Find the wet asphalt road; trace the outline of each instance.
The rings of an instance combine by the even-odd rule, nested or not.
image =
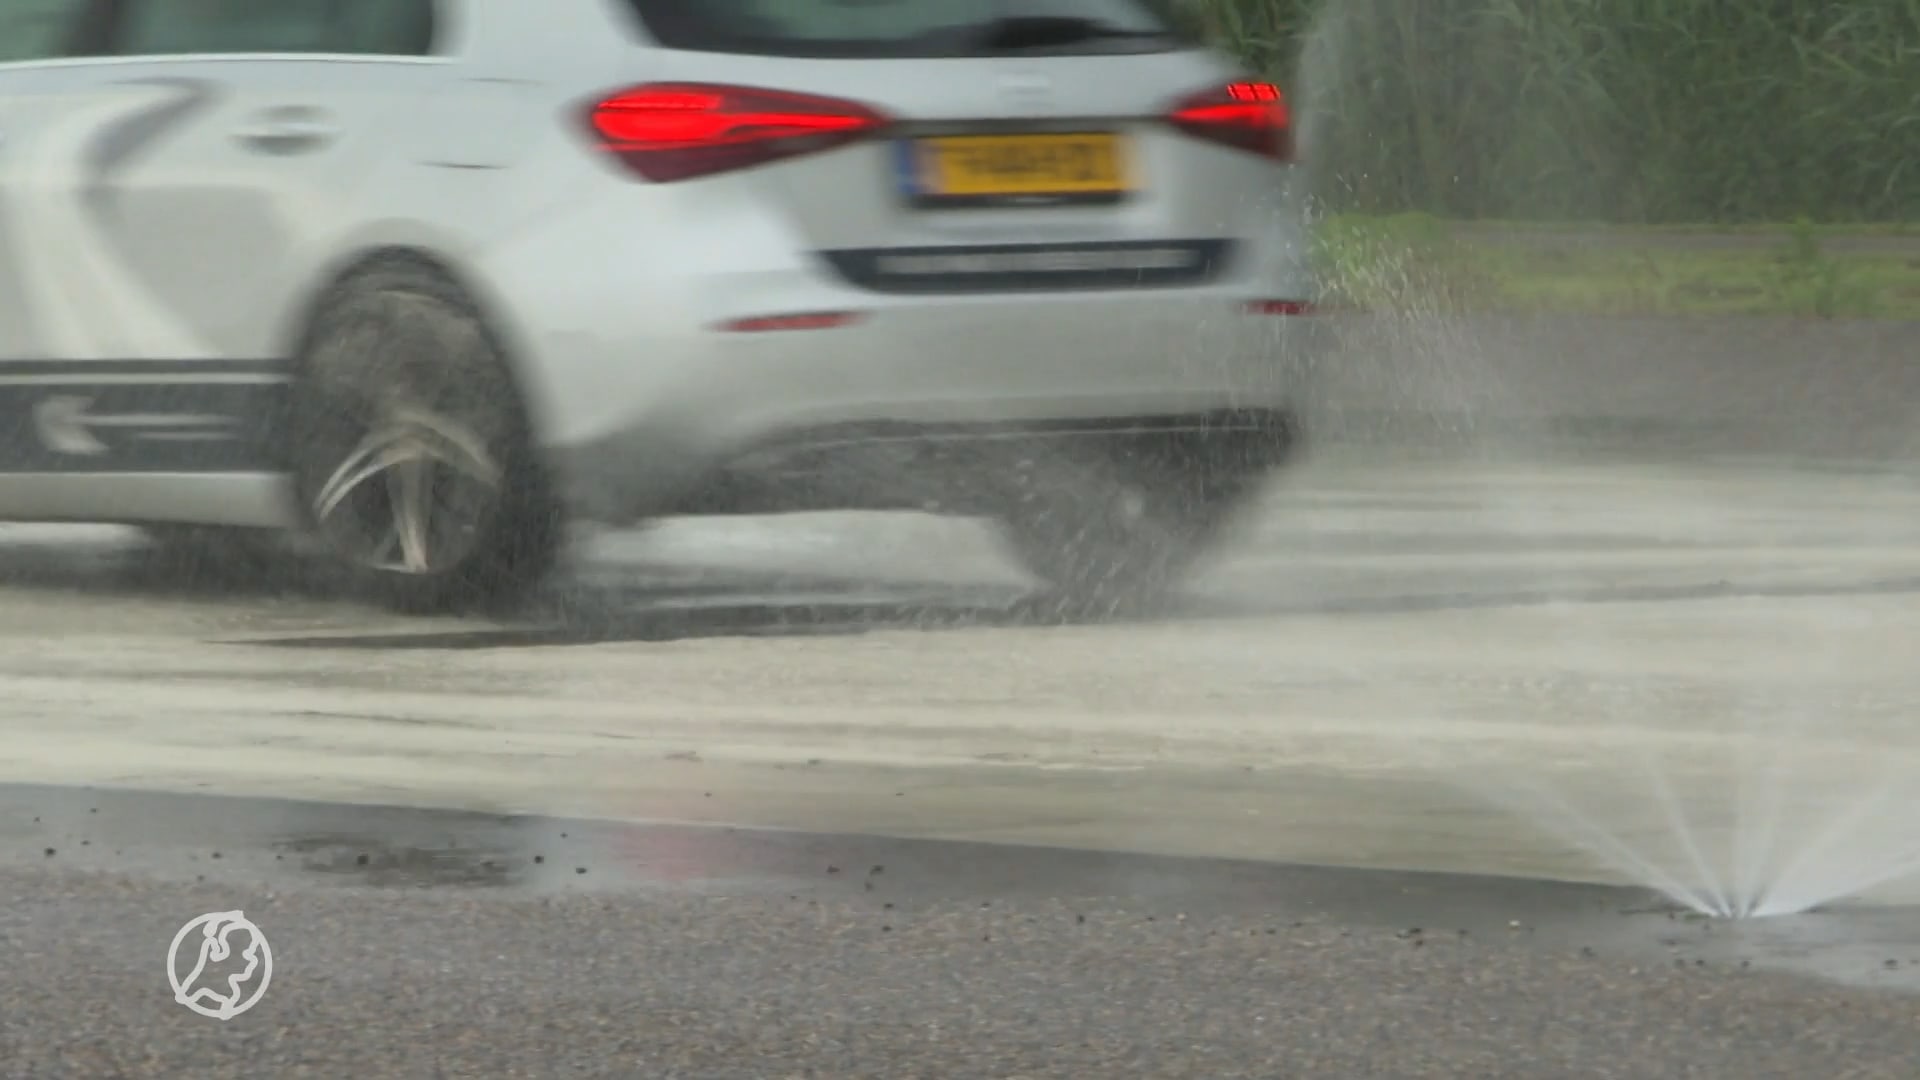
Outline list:
[[[1920,1053],[1920,933],[1910,880],[1868,905],[1731,928],[1677,916],[1641,892],[1369,870],[1371,866],[1617,877],[1530,821],[1448,797],[1447,769],[1596,790],[1587,812],[1649,854],[1673,843],[1634,763],[1656,762],[1691,805],[1699,841],[1721,854],[1734,843],[1716,830],[1755,719],[1783,710],[1805,832],[1779,838],[1782,859],[1822,850],[1846,873],[1885,864],[1899,843],[1857,827],[1821,842],[1873,775],[1911,756],[1914,483],[1872,470],[1618,463],[1519,467],[1367,465],[1302,476],[1251,545],[1198,586],[1190,612],[1163,623],[1049,627],[1019,614],[1020,586],[993,553],[924,522],[733,524],[610,539],[586,556],[557,615],[517,626],[406,622],[305,597],[156,579],[122,540],[83,530],[23,531],[11,550],[0,661],[6,778],[68,784],[0,789],[0,1074],[16,1076],[700,1076],[1911,1077]],[[200,912],[237,908],[266,928],[277,966],[259,1008],[222,1024],[172,1002],[162,958],[176,928]],[[498,811],[481,817],[339,806],[396,798]],[[324,801],[231,800],[193,793],[278,791]],[[644,824],[661,816],[812,831]],[[177,789],[181,796],[112,795],[90,784]],[[865,600],[846,580],[857,566],[879,581]],[[1912,801],[1878,810],[1895,835]]]
[[[547,607],[511,624],[392,620],[269,583],[175,574],[88,530],[6,530],[0,565],[0,1041],[0,1076],[1374,1077],[1891,1077],[1920,1075],[1920,883],[1893,880],[1868,903],[1733,927],[1682,917],[1639,892],[1376,868],[1619,880],[1625,875],[1537,821],[1457,797],[1497,776],[1534,778],[1669,868],[1685,854],[1649,776],[1678,792],[1692,838],[1718,859],[1753,834],[1726,829],[1750,746],[1778,737],[1797,833],[1767,837],[1815,885],[1890,864],[1920,809],[1912,778],[1920,506],[1913,324],[1602,320],[1375,326],[1376,362],[1342,365],[1318,430],[1340,441],[1468,443],[1465,457],[1397,450],[1293,477],[1257,533],[1164,621],[1063,627],[1035,618],[1001,555],[922,521],[695,528],[598,541]],[[274,944],[275,978],[258,1008],[225,1024],[193,1015],[169,997],[165,944],[190,916],[236,907],[258,921]],[[1628,451],[1622,460],[1565,462],[1540,451],[1573,438]],[[342,801],[466,807],[484,815],[342,807]],[[202,794],[113,796],[93,784]],[[1863,800],[1884,772],[1893,800]]]
[[[1644,784],[1649,760],[1689,804],[1695,838],[1717,856],[1739,846],[1719,829],[1746,745],[1777,708],[1794,766],[1781,782],[1806,830],[1778,837],[1780,858],[1826,855],[1829,876],[1887,865],[1912,814],[1912,598],[1920,559],[1908,535],[1920,489],[1901,473],[1742,464],[1368,465],[1301,476],[1250,545],[1198,587],[1189,610],[1166,622],[1054,627],[1023,616],[1003,560],[926,522],[731,524],[612,539],[586,555],[558,609],[518,626],[407,622],[301,596],[158,579],[121,540],[85,531],[24,531],[11,550],[0,654],[5,778],[67,784],[0,789],[0,1074],[12,1076],[476,1076],[1912,1077],[1920,1052],[1920,928],[1910,879],[1866,905],[1731,928],[1679,916],[1640,892],[1365,869],[1378,866],[1617,878],[1532,820],[1446,796],[1502,774],[1595,793],[1585,812],[1648,854],[1677,841]],[[189,917],[238,907],[266,928],[277,964],[260,1007],[225,1024],[193,1015],[169,997],[164,947]],[[337,805],[393,799],[497,811],[479,817]],[[1903,802],[1861,803],[1876,770],[1907,777]],[[1819,833],[1865,805],[1884,829]],[[278,791],[324,801],[236,800],[193,793]],[[92,784],[181,790],[178,796],[108,794]]]
[[[1920,936],[1904,913],[1841,912],[1743,929],[1675,917],[1638,892],[1524,882],[926,842],[11,787],[0,845],[0,934],[10,961],[0,981],[0,1071],[9,1076],[1263,1077],[1911,1077],[1920,1053]],[[263,930],[273,949],[272,982],[254,1009],[225,1022],[194,1015],[171,999],[163,959],[176,928],[197,914],[239,908]]]
[[[1920,883],[1902,880],[1896,823],[1920,809],[1911,716],[1920,705],[1911,599],[1920,586],[1920,484],[1902,475],[1631,462],[1510,466],[1457,463],[1317,465],[1289,479],[1247,537],[1164,618],[1094,625],[1049,623],[1025,608],[1026,587],[980,530],[915,516],[680,524],[587,547],[550,607],[512,623],[399,620],[311,597],[184,583],[150,571],[111,530],[23,530],[0,563],[15,575],[0,615],[0,779],[271,795],[626,819],[655,819],[1300,862],[1619,880],[1624,868],[1580,851],[1539,802],[1519,812],[1487,804],[1489,781],[1539,782],[1664,870],[1691,877],[1689,843],[1738,863],[1753,839],[1782,868],[1824,851],[1798,878],[1809,890],[1887,869],[1885,901],[1920,899]],[[1794,809],[1782,828],[1727,829],[1744,794],[1778,795]],[[1821,829],[1863,811],[1878,827],[1823,841]],[[1896,785],[1879,808],[1861,802],[1882,782]],[[1792,767],[1760,785],[1770,758]]]

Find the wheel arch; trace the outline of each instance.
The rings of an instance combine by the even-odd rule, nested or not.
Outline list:
[[[361,245],[327,263],[312,285],[300,298],[282,330],[280,355],[286,358],[290,374],[297,375],[329,302],[357,280],[374,271],[393,266],[410,267],[443,280],[469,304],[498,353],[512,385],[519,394],[535,446],[541,445],[543,431],[547,429],[548,403],[529,361],[529,346],[510,313],[508,302],[467,266],[435,244],[410,239]]]
[[[462,368],[485,382],[482,399],[519,414],[501,417],[497,462],[504,472],[497,495],[474,521],[480,540],[475,548],[460,552],[458,564],[426,575],[395,578],[387,567],[358,566],[356,584],[405,612],[443,611],[477,596],[496,598],[517,594],[551,569],[564,537],[565,511],[556,498],[558,476],[540,444],[541,416],[528,363],[499,298],[456,260],[425,244],[370,243],[331,263],[290,311],[281,341],[288,383],[275,455],[293,483],[296,505],[308,530],[321,524],[311,514],[311,481],[340,460],[326,455],[327,439],[314,437],[331,423],[337,430],[340,418],[325,406],[323,384],[309,377],[335,301],[366,282],[371,295],[384,298],[405,295],[412,280],[420,295],[435,297],[444,308],[456,305],[472,317],[497,362],[482,374],[473,362]],[[376,365],[390,358],[379,349],[345,355],[350,370],[358,359],[376,385],[386,385]],[[463,350],[453,360],[481,358]],[[308,399],[304,390],[319,390],[322,396]]]

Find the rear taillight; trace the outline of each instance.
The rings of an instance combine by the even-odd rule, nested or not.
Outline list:
[[[1193,96],[1177,104],[1169,118],[1175,126],[1193,136],[1258,154],[1278,162],[1292,161],[1294,153],[1290,113],[1283,92],[1275,84],[1253,81],[1237,81]]]
[[[828,329],[851,325],[859,320],[859,314],[852,312],[833,311],[796,313],[740,318],[720,324],[718,329],[726,332],[747,333],[760,333]]]
[[[593,104],[587,111],[588,126],[599,147],[642,178],[656,182],[671,182],[720,173],[835,148],[861,139],[886,125],[886,117],[855,102],[778,91],[704,84],[652,84],[625,89]]]
[[[1243,309],[1250,314],[1276,316],[1301,316],[1315,314],[1318,308],[1312,301],[1288,299],[1268,299],[1248,302]]]

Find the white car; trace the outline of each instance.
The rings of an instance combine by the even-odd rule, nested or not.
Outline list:
[[[1167,587],[1293,446],[1303,378],[1321,347],[1287,102],[1279,89],[1180,35],[1147,0],[0,0],[0,519],[125,522],[198,543],[292,529],[387,601],[414,611],[518,596],[554,565],[570,520],[620,525],[680,514],[907,508],[995,518],[1028,568],[1067,595],[1139,595]]]

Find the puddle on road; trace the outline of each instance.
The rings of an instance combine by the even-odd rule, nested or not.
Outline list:
[[[348,879],[353,883],[379,888],[492,887],[525,884],[524,861],[506,849],[475,848],[454,843],[434,848],[395,844],[384,838],[367,834],[318,834],[274,840],[272,848],[297,858],[300,870],[318,875]]]
[[[1880,990],[1920,993],[1920,914],[1909,908],[1852,906],[1787,918],[1730,922],[1690,917],[1640,890],[1519,879],[1273,864],[975,843],[823,835],[710,826],[594,821],[230,797],[51,787],[0,786],[0,867],[47,866],[154,877],[268,885],[276,889],[453,890],[520,896],[585,891],[645,904],[647,894],[672,893],[926,908],[1064,899],[1242,923],[1310,922],[1419,944],[1445,935],[1496,948],[1516,948],[1727,973],[1748,968],[1800,974]]]

